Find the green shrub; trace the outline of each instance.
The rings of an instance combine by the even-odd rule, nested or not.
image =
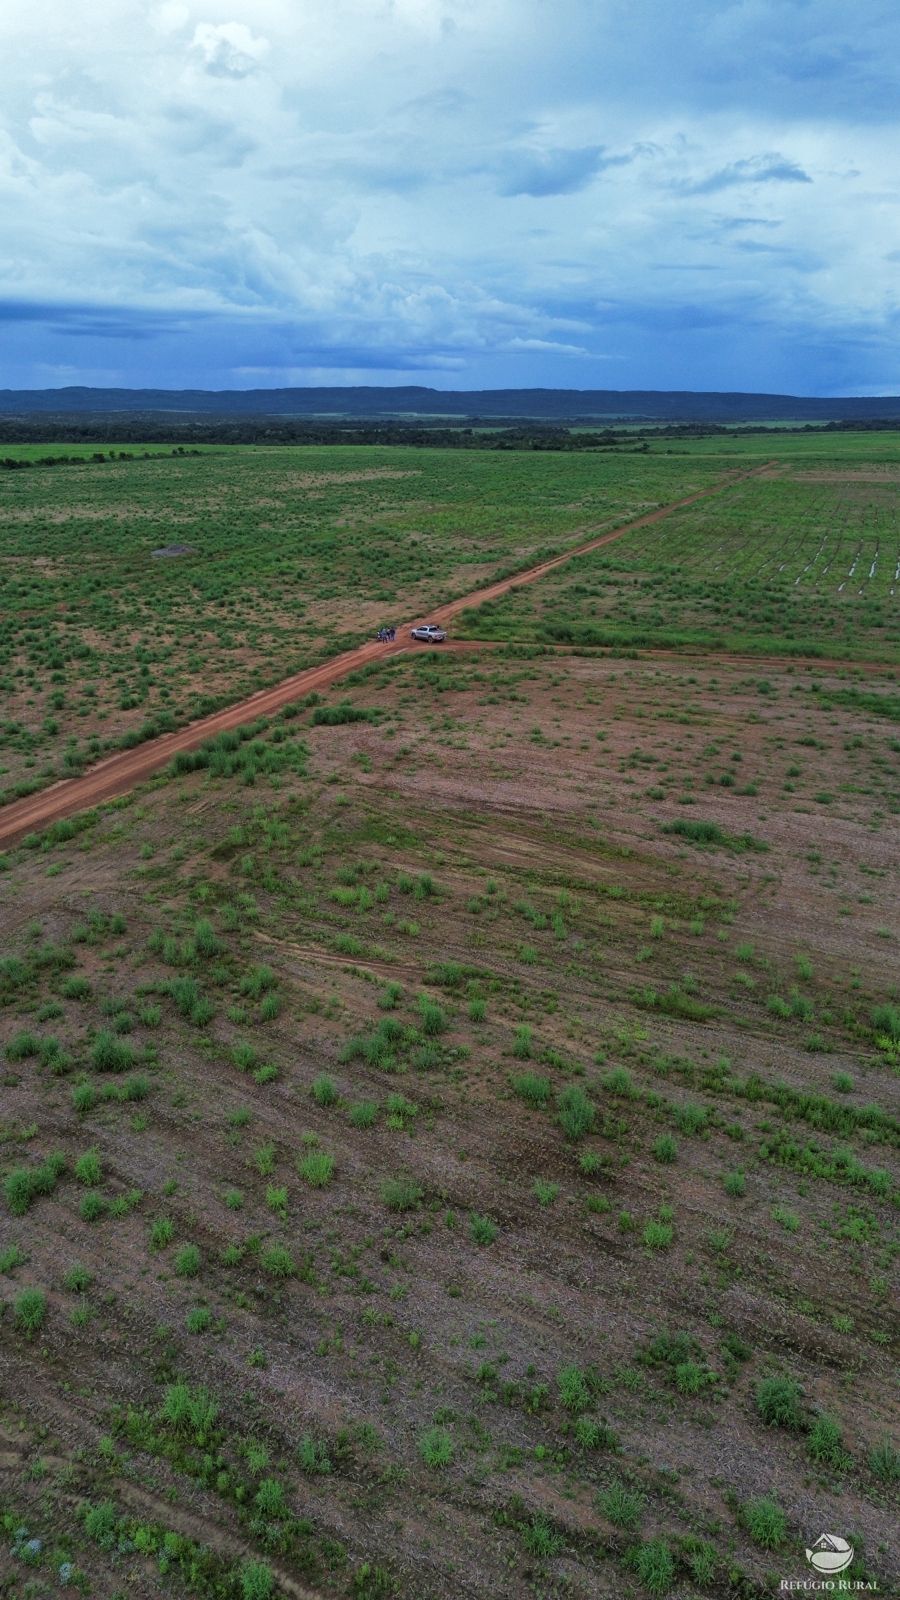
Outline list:
[[[23,1215],[37,1198],[51,1193],[65,1169],[65,1157],[57,1151],[37,1166],[14,1168],[4,1180],[4,1194],[9,1210],[16,1216]]]
[[[665,1249],[671,1246],[674,1236],[674,1229],[672,1224],[655,1219],[651,1219],[646,1224],[643,1231],[643,1242],[650,1249]]]
[[[130,1069],[136,1064],[137,1055],[133,1046],[125,1040],[118,1037],[108,1030],[100,1030],[95,1038],[91,1052],[91,1059],[94,1069],[101,1072],[121,1073]]]
[[[8,1274],[25,1263],[27,1257],[18,1244],[13,1244],[0,1250],[0,1275]]]
[[[547,1518],[541,1515],[535,1515],[522,1531],[523,1541],[531,1553],[540,1559],[549,1559],[558,1554],[563,1547],[564,1541],[560,1534],[554,1530]]]
[[[267,1478],[260,1483],[255,1498],[255,1503],[260,1512],[265,1516],[271,1518],[285,1517],[288,1510],[283,1487],[277,1479]]]
[[[681,1541],[686,1564],[695,1583],[702,1588],[710,1587],[715,1576],[718,1563],[715,1549],[713,1545],[692,1535],[685,1535]]]
[[[82,1220],[90,1223],[98,1220],[107,1212],[108,1204],[104,1197],[92,1189],[82,1199],[79,1209],[79,1214]]]
[[[737,835],[729,834],[714,822],[706,820],[678,819],[663,826],[663,833],[677,835],[701,846],[711,845],[740,851],[751,850],[762,852],[767,851],[769,847],[765,842],[748,833]]]
[[[687,1135],[693,1135],[703,1130],[707,1126],[709,1114],[705,1107],[691,1103],[687,1103],[678,1107],[675,1113],[675,1121],[680,1130]]]
[[[251,968],[249,972],[241,979],[239,986],[240,993],[258,1000],[264,994],[276,986],[278,980],[272,969],[265,965],[258,965]]]
[[[798,1383],[788,1376],[771,1376],[761,1379],[757,1384],[755,1394],[757,1409],[763,1421],[770,1426],[778,1426],[798,1431],[803,1425],[802,1408],[802,1392]]]
[[[676,1570],[676,1562],[668,1543],[660,1537],[641,1543],[634,1555],[634,1566],[639,1579],[651,1594],[666,1595],[670,1591],[675,1580]]]
[[[328,1074],[322,1073],[314,1081],[311,1087],[311,1094],[316,1103],[322,1107],[328,1107],[336,1103],[339,1097],[337,1085]]]
[[[325,1445],[310,1434],[304,1434],[297,1444],[297,1453],[298,1463],[302,1471],[310,1475],[328,1475],[332,1470],[332,1464]]]
[[[240,1590],[241,1600],[270,1600],[275,1592],[275,1581],[270,1568],[264,1563],[253,1560],[242,1562],[240,1570]]]
[[[40,1041],[37,1036],[29,1031],[21,1030],[10,1039],[5,1048],[5,1054],[8,1060],[15,1062],[35,1057],[39,1054],[40,1046]]]
[[[204,1387],[194,1389],[184,1382],[179,1382],[166,1387],[161,1408],[161,1419],[180,1433],[193,1436],[196,1443],[205,1444],[218,1415],[218,1406]]]
[[[399,1093],[393,1093],[388,1096],[386,1104],[387,1115],[387,1127],[395,1129],[403,1129],[409,1126],[415,1119],[418,1114],[418,1106]]]
[[[193,1278],[199,1273],[201,1261],[200,1252],[197,1246],[188,1243],[176,1253],[173,1265],[177,1276]]]
[[[381,1184],[380,1193],[382,1201],[390,1210],[403,1211],[415,1209],[422,1201],[424,1192],[421,1186],[410,1178],[387,1179]]]
[[[697,1348],[697,1342],[691,1334],[685,1331],[664,1329],[654,1336],[647,1347],[645,1359],[652,1365],[667,1365],[673,1368],[679,1364],[692,1358]]]
[[[83,1154],[76,1162],[74,1171],[76,1179],[87,1186],[98,1186],[102,1181],[102,1168],[99,1157],[95,1149],[91,1149]]]
[[[677,1388],[682,1394],[692,1395],[698,1393],[710,1382],[711,1376],[709,1370],[692,1359],[674,1365],[673,1374]]]
[[[33,1338],[43,1325],[47,1310],[47,1299],[43,1291],[36,1287],[30,1287],[23,1290],[14,1302],[14,1320],[16,1325],[26,1338]]]
[[[440,1034],[448,1028],[448,1018],[442,1007],[425,995],[420,995],[418,1005],[421,1029],[426,1036],[432,1037]]]
[[[331,1180],[334,1173],[335,1161],[333,1156],[325,1151],[313,1150],[299,1161],[297,1169],[299,1174],[311,1187],[318,1188],[325,1187]]]
[[[883,1483],[890,1484],[900,1482],[900,1452],[886,1436],[869,1451],[867,1459],[870,1472]]]
[[[274,1277],[285,1278],[293,1276],[296,1270],[293,1258],[289,1250],[281,1244],[273,1243],[262,1252],[260,1259],[261,1264],[264,1270]]]
[[[83,1514],[86,1535],[104,1548],[112,1548],[116,1540],[119,1520],[115,1505],[110,1501],[105,1501],[94,1506],[86,1505]]]
[[[566,1410],[575,1413],[583,1413],[590,1409],[592,1402],[591,1390],[585,1373],[575,1365],[570,1365],[561,1369],[557,1377],[557,1382],[561,1403]]]
[[[268,1142],[258,1147],[254,1154],[254,1162],[261,1177],[268,1177],[274,1174],[276,1167],[276,1155],[274,1143]]]
[[[348,1113],[348,1120],[353,1127],[360,1128],[368,1128],[374,1125],[377,1119],[378,1111],[377,1103],[370,1101],[362,1101],[352,1105]]]
[[[620,1098],[636,1098],[637,1092],[632,1075],[625,1067],[618,1066],[605,1073],[601,1080],[603,1088],[608,1092]]]
[[[425,1431],[419,1438],[419,1452],[426,1465],[434,1469],[441,1469],[449,1464],[453,1456],[453,1442],[450,1434],[446,1428],[439,1426],[433,1426]]]
[[[726,1194],[732,1197],[742,1197],[746,1192],[746,1176],[740,1169],[726,1174],[723,1181]]]
[[[383,1567],[364,1562],[354,1572],[351,1587],[353,1600],[391,1600],[396,1593],[396,1584],[388,1571]]]
[[[526,1024],[522,1024],[516,1027],[512,1051],[513,1055],[521,1059],[530,1059],[532,1052],[532,1029]]]
[[[618,1439],[613,1429],[607,1424],[587,1415],[577,1417],[574,1430],[576,1440],[584,1448],[596,1449],[603,1448],[614,1450],[618,1449]]]
[[[199,919],[195,927],[191,943],[193,953],[207,959],[221,953],[223,946],[216,934],[212,924],[208,919]]]
[[[548,1104],[551,1094],[551,1084],[549,1079],[533,1072],[527,1072],[516,1076],[511,1080],[513,1089],[517,1095],[535,1108],[542,1109]]]
[[[494,1242],[499,1232],[498,1226],[490,1217],[472,1212],[469,1221],[469,1228],[470,1236],[475,1243],[482,1245],[488,1245]]]
[[[635,1529],[640,1523],[644,1511],[645,1497],[641,1492],[630,1488],[620,1480],[615,1480],[598,1494],[598,1507],[610,1522],[629,1531]]]
[[[787,1525],[784,1513],[774,1500],[767,1498],[762,1498],[749,1502],[743,1509],[743,1520],[751,1537],[765,1549],[775,1549],[783,1543],[786,1535]]]
[[[876,1035],[885,1037],[894,1044],[900,1043],[900,1007],[889,1004],[882,1004],[874,1007],[871,1015],[873,1030]]]
[[[63,982],[60,991],[64,998],[75,1000],[82,1000],[90,997],[92,993],[92,988],[88,979],[80,975],[72,975]]]
[[[596,1176],[604,1171],[606,1163],[604,1157],[596,1151],[583,1151],[579,1158],[579,1169],[585,1176],[592,1177]]]
[[[329,726],[362,722],[376,722],[381,714],[377,709],[357,707],[345,702],[332,706],[319,706],[314,709],[311,721],[314,726],[324,725]]]
[[[569,1085],[557,1097],[558,1121],[566,1136],[572,1140],[580,1139],[592,1130],[595,1118],[595,1108],[586,1093],[576,1085]]]
[[[677,1160],[678,1145],[673,1136],[664,1133],[654,1142],[653,1153],[656,1160],[662,1164],[669,1164]]]
[[[823,1412],[814,1419],[807,1440],[807,1450],[812,1460],[818,1464],[838,1471],[848,1466],[849,1458],[844,1447],[842,1432],[838,1421]]]
[[[150,1249],[159,1250],[166,1248],[171,1242],[174,1236],[174,1223],[172,1219],[164,1216],[155,1218],[151,1226],[149,1239]]]

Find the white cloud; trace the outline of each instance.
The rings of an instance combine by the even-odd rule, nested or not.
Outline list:
[[[218,24],[200,23],[195,29],[192,46],[202,57],[204,69],[213,76],[232,78],[244,78],[255,72],[270,50],[269,40],[261,36],[255,36],[245,23],[232,21]]]
[[[190,20],[190,9],[179,0],[164,0],[164,3],[155,6],[150,13],[151,25],[164,35],[177,32],[187,26]]]

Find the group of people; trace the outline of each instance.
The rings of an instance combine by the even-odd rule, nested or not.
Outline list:
[[[391,642],[395,641],[396,631],[394,627],[383,627],[378,630],[377,638],[379,642]]]

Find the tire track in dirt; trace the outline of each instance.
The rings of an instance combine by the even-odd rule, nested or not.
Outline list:
[[[65,779],[0,809],[0,845],[7,845],[47,825],[123,795],[164,767],[178,752],[192,750],[218,734],[271,714],[312,692],[329,687],[364,666],[407,651],[411,647],[400,639],[386,645],[374,639],[301,671],[226,708],[130,750],[114,753],[77,778]],[[639,528],[649,526],[702,499],[723,492],[772,468],[769,462],[763,467],[728,475],[722,481],[570,547],[555,556],[428,611],[429,620],[444,625],[464,610],[500,597],[511,590],[540,579],[576,557],[606,545]],[[401,635],[417,624],[415,619],[399,625]]]
[[[900,662],[882,659],[805,656],[789,654],[773,655],[734,652],[712,647],[686,646],[676,649],[648,646],[595,646],[571,644],[551,644],[544,641],[523,639],[463,639],[447,640],[442,650],[459,654],[488,650],[532,650],[571,658],[608,660],[617,663],[651,663],[658,660],[703,664],[716,667],[733,665],[740,668],[769,667],[774,669],[791,667],[832,671],[853,671],[878,675],[900,673]]]

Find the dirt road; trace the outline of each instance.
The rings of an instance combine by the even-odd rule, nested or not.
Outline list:
[[[54,822],[123,795],[165,766],[177,752],[194,749],[219,733],[272,714],[288,704],[334,684],[365,665],[409,649],[408,634],[416,619],[399,627],[396,642],[383,644],[374,639],[296,674],[233,705],[131,749],[110,755],[78,778],[66,779],[0,809],[0,845],[7,845]],[[427,620],[445,625],[463,610],[497,598],[512,589],[538,580],[573,558],[596,549],[642,527],[648,526],[703,498],[723,492],[741,481],[771,470],[771,462],[762,467],[731,474],[718,483],[584,541],[547,560],[427,612]]]

